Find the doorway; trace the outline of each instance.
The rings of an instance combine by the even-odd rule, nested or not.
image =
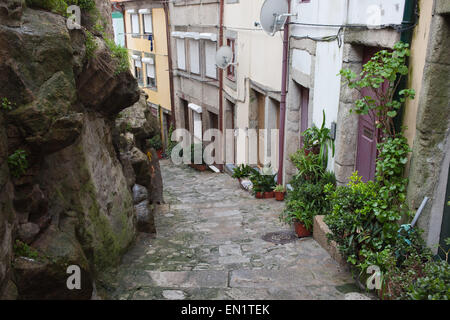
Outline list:
[[[302,135],[304,131],[308,129],[309,117],[309,88],[304,87],[300,85],[300,118],[301,116],[300,125],[300,131]],[[303,148],[304,140],[303,142],[303,137],[301,134],[300,143],[300,148]]]
[[[225,134],[226,142],[225,140],[226,146],[226,158],[227,164],[231,162],[236,165],[237,161],[237,145],[235,131],[236,127],[235,110],[235,104],[226,99],[225,98],[226,103],[225,114],[225,130],[226,128]],[[233,132],[230,134],[231,130]]]
[[[356,159],[356,170],[358,171],[358,175],[362,177],[362,181],[366,182],[375,178],[377,151],[377,144],[380,138],[380,131],[376,126],[376,112],[372,110],[366,115],[359,115],[358,128],[357,150]],[[367,63],[374,55],[377,52],[381,50],[381,48],[369,47],[365,47],[363,55],[363,65]],[[369,96],[376,100],[376,94],[370,88],[363,88],[361,92],[363,96]],[[387,90],[388,86],[388,82],[382,85],[381,90]]]

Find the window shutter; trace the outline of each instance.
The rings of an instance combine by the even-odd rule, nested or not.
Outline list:
[[[150,14],[144,14],[144,28],[145,28],[144,32],[147,33],[152,33],[152,15]]]
[[[191,39],[189,49],[190,47],[190,71],[193,73],[199,74],[200,73],[199,54],[199,41],[194,40],[193,42]]]
[[[216,64],[215,66],[216,47],[216,43],[211,41],[205,41],[205,56],[206,76],[208,77],[216,79],[217,75]]]
[[[131,14],[132,29],[132,33],[134,34],[138,34],[140,33],[139,26],[139,16],[136,14]]]
[[[186,66],[185,49],[185,40],[183,39],[178,39],[176,40],[177,48],[177,59],[178,69],[185,70],[186,70]]]
[[[151,78],[155,78],[155,65],[153,64],[146,64],[147,76]]]

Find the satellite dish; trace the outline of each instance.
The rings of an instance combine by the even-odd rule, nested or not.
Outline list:
[[[231,48],[227,46],[223,46],[218,49],[218,50],[216,54],[216,64],[219,68],[224,69],[226,68],[233,63],[233,52]]]
[[[260,24],[265,32],[272,36],[277,32],[281,30],[285,24],[288,16],[289,7],[288,6],[288,0],[265,0],[260,13]]]

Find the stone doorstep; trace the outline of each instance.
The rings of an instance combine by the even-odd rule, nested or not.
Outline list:
[[[333,240],[329,243],[326,235],[331,232],[329,228],[324,221],[324,215],[319,215],[314,217],[313,236],[314,240],[320,244],[322,248],[323,248],[329,253],[332,258],[342,266],[347,266],[345,259],[340,255],[337,245]]]

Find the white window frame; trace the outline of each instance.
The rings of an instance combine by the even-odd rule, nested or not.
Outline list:
[[[209,78],[216,79],[217,79],[217,74],[216,59],[215,59],[217,48],[216,42],[204,40],[205,62],[205,76]]]
[[[176,39],[177,55],[177,63],[178,69],[186,71],[186,52],[185,39],[183,38],[178,38]]]
[[[153,17],[151,12],[150,12],[142,15],[143,27],[144,34],[153,34]],[[149,17],[150,21],[149,26],[148,25],[146,22],[146,16]],[[148,31],[147,32],[148,26],[150,30]]]
[[[190,72],[199,75],[201,71],[200,64],[200,41],[198,40],[194,40],[190,39],[189,42],[189,54],[190,68]]]
[[[149,58],[153,61],[151,62],[144,61],[146,68],[145,72],[146,78],[146,83],[147,87],[156,89],[157,88],[156,75],[156,69],[155,60],[153,56],[152,58]],[[152,78],[154,81],[154,85],[149,83],[148,78]],[[149,70],[150,72],[151,68],[153,68],[153,76],[149,75]]]
[[[134,75],[140,85],[143,85],[144,81],[143,76],[143,72],[142,63],[141,59],[138,58],[138,59],[133,58],[133,67]],[[136,70],[136,68],[140,68],[139,77],[138,76]]]
[[[139,14],[137,13],[130,13],[130,19],[132,34],[133,36],[137,36],[140,35],[140,23]],[[136,18],[137,20],[137,21],[133,19]],[[137,22],[137,25],[134,24]],[[137,27],[137,30],[134,29]]]

